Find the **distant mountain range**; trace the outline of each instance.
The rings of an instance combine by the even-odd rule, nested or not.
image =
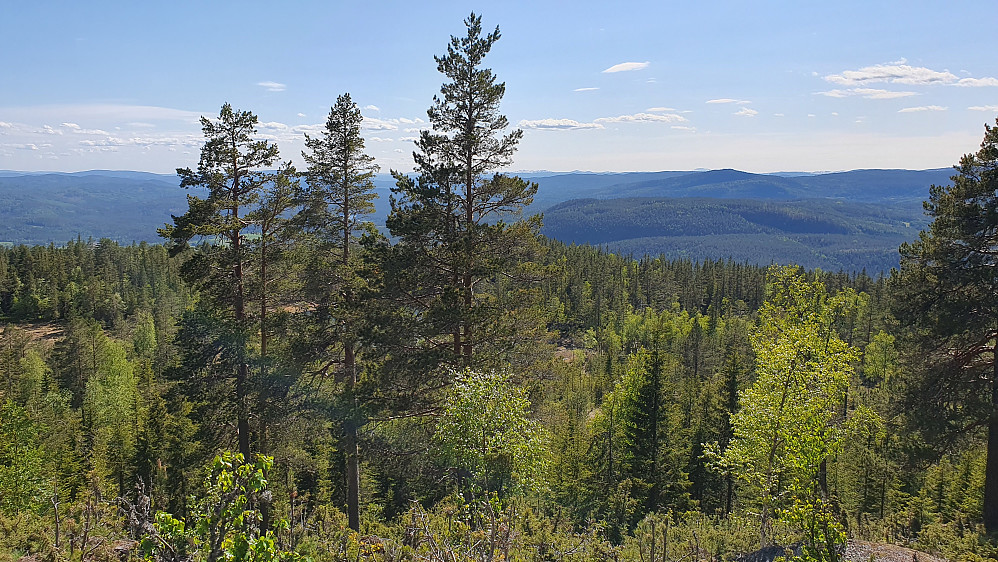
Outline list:
[[[913,238],[927,224],[921,205],[931,184],[948,184],[953,169],[926,170],[861,170],[819,174],[797,173],[755,174],[734,170],[603,173],[574,172],[570,173],[533,172],[522,175],[540,187],[529,213],[545,213],[544,234],[566,242],[600,244],[616,252],[706,258],[728,258],[756,263],[789,262],[827,269],[882,271],[897,265],[897,245]],[[33,173],[0,171],[0,244],[59,244],[75,238],[111,238],[122,242],[159,241],[155,230],[187,210],[186,195],[175,175],[97,170],[71,173]],[[388,194],[395,181],[384,173],[374,180],[380,197],[373,220],[382,225],[388,212]]]

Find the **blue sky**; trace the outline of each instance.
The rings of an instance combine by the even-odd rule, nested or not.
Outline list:
[[[316,134],[337,95],[347,91],[363,109],[368,151],[384,169],[411,170],[412,141],[426,125],[426,111],[442,80],[433,61],[472,10],[482,14],[486,28],[500,27],[503,36],[485,62],[508,85],[502,111],[525,133],[512,170],[648,171],[730,167],[755,172],[899,168],[921,169],[950,166],[979,145],[985,123],[994,123],[998,110],[998,12],[992,0],[941,3],[936,1],[736,2],[452,2],[377,1],[361,2],[19,2],[5,1],[0,46],[0,169],[69,171],[93,169],[125,169],[161,172],[196,165],[201,141],[198,117],[215,115],[224,101],[259,115],[261,136],[275,140],[284,158],[300,163],[303,133]]]

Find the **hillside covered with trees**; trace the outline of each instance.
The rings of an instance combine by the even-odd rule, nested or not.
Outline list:
[[[716,561],[768,547],[792,559],[839,561],[847,540],[886,542],[960,560],[998,559],[998,347],[994,330],[998,128],[987,127],[981,149],[962,158],[951,185],[931,188],[925,208],[931,222],[900,246],[901,266],[888,277],[695,256],[626,257],[589,244],[568,244],[541,235],[542,219],[529,213],[538,184],[500,171],[510,165],[523,132],[510,129],[499,107],[506,88],[483,62],[500,35],[472,14],[435,60],[444,82],[427,113],[431,127],[415,142],[416,175],[395,174],[383,233],[374,226],[377,163],[365,153],[360,111],[348,93],[337,97],[321,133],[306,137],[305,170],[287,164],[276,145],[256,136],[257,116],[224,103],[217,117],[201,119],[205,141],[198,167],[177,170],[188,201],[158,233],[164,243],[124,245],[106,238],[0,249],[0,561],[91,561],[588,560]],[[598,245],[647,231],[743,237],[776,232],[794,242],[825,235],[830,252],[865,251],[870,233],[908,236],[891,211],[829,201],[817,203],[652,199],[573,201],[553,209],[544,228],[570,230]],[[852,205],[861,224],[836,212]],[[666,206],[684,221],[661,221]]]

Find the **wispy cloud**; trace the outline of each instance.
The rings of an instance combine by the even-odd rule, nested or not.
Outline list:
[[[302,113],[299,112],[297,115],[298,117],[302,118],[306,117],[306,114]]]
[[[971,77],[961,79],[947,70],[934,70],[929,68],[908,65],[903,59],[898,61],[864,67],[857,70],[847,70],[837,74],[831,74],[824,77],[826,81],[836,84],[847,86],[859,86],[877,83],[892,83],[923,86],[928,85],[952,85],[964,87],[998,87],[998,78],[990,77],[975,78]]]
[[[881,89],[867,88],[853,88],[849,89],[837,89],[821,92],[815,94],[836,98],[842,98],[856,96],[862,97],[868,99],[893,99],[917,95],[917,92],[907,91],[893,91]]]
[[[605,124],[618,123],[687,123],[687,118],[677,114],[636,113],[636,114],[597,118],[590,122],[581,122],[570,119],[557,119],[523,120],[518,123],[518,127],[526,129],[547,130],[569,130],[592,129],[603,129]]]
[[[907,65],[903,59],[892,63],[872,65],[855,70],[847,70],[837,74],[828,75],[824,77],[826,81],[840,85],[853,86],[875,83],[894,83],[916,85],[945,84],[953,83],[958,80],[957,76],[947,71],[937,71],[924,67],[918,67]]]
[[[707,100],[705,103],[710,104],[735,104],[744,105],[752,102],[748,100],[741,100],[730,98],[718,98],[716,99]]]
[[[380,108],[378,106],[371,104],[364,106],[364,109],[373,111],[377,111],[380,112]]]
[[[281,92],[286,90],[286,85],[284,84],[271,81],[265,81],[261,82],[258,82],[257,85],[262,87],[271,92]]]
[[[994,113],[998,112],[998,105],[983,105],[981,106],[972,106],[968,107],[968,110],[977,111],[989,112]]]
[[[612,73],[641,70],[647,68],[650,64],[650,62],[647,61],[643,62],[625,62],[614,65],[602,71],[604,73]]]
[[[686,122],[687,119],[677,114],[663,114],[641,113],[630,115],[622,115],[614,117],[606,117],[595,119],[595,123],[613,123],[636,122],[658,122],[673,123]]]
[[[677,111],[676,109],[669,107],[652,107],[645,110],[648,112],[658,113],[663,112],[670,112]]]
[[[363,129],[372,130],[394,130],[398,129],[398,125],[388,120],[384,120],[370,117],[366,117],[363,121],[361,125]]]
[[[592,129],[601,129],[604,127],[597,123],[592,123],[580,122],[569,119],[556,119],[549,118],[537,120],[522,120],[516,125],[523,129],[546,130],[569,130]]]
[[[899,113],[911,113],[931,111],[945,111],[948,109],[946,107],[935,105],[931,105],[927,106],[909,107],[898,110]]]
[[[956,84],[957,86],[966,87],[998,87],[998,78],[990,77],[985,77],[983,78],[964,78],[959,80]]]
[[[746,107],[742,107],[739,111],[734,113],[734,115],[738,116],[755,117],[759,112],[753,109]]]
[[[580,88],[577,88],[572,91],[576,92],[581,92],[594,91],[600,89],[597,87],[584,87]]]

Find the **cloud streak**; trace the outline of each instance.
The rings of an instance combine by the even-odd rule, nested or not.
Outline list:
[[[517,126],[524,129],[543,130],[569,130],[604,129],[606,124],[625,123],[686,123],[687,119],[677,114],[636,113],[636,114],[597,118],[590,122],[581,122],[570,119],[555,119],[551,118],[535,120],[521,120]]]
[[[908,91],[893,91],[881,89],[867,88],[853,88],[849,89],[837,89],[821,92],[815,94],[836,98],[841,98],[858,96],[868,99],[893,99],[918,95],[916,92]]]
[[[650,64],[650,62],[647,61],[643,62],[625,62],[614,65],[602,71],[602,73],[615,73],[641,70],[647,68]]]
[[[748,100],[741,100],[730,98],[718,98],[705,101],[706,104],[734,104],[743,105],[752,103]]]
[[[927,106],[909,107],[900,109],[897,113],[912,113],[932,111],[945,111],[949,108],[945,107],[936,105],[931,105]]]
[[[262,82],[258,82],[257,85],[264,88],[268,91],[273,92],[282,92],[286,90],[286,85],[284,84],[271,81],[264,81]]]
[[[677,114],[664,114],[639,113],[631,115],[624,115],[613,117],[607,117],[595,119],[595,123],[621,123],[644,122],[654,122],[675,123],[686,122],[687,119]]]
[[[605,127],[597,123],[589,123],[568,119],[558,119],[546,118],[548,119],[530,120],[522,120],[516,125],[522,129],[545,130],[571,130],[594,129],[601,129]]]

